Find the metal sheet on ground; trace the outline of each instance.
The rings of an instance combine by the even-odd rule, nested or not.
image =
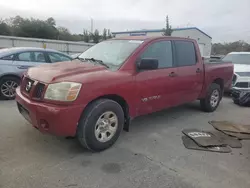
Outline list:
[[[218,130],[231,132],[240,133],[250,134],[250,125],[243,125],[227,121],[210,121],[209,124],[211,124],[214,128]]]
[[[182,136],[182,140],[184,145],[187,149],[199,150],[206,151],[215,152],[226,153],[230,153],[232,150],[228,147],[227,146],[223,147],[219,146],[213,147],[202,147],[196,144],[192,139],[187,136]]]
[[[184,129],[182,132],[187,136],[192,139],[200,146],[206,147],[211,146],[224,146],[227,144],[222,143],[217,137],[208,131],[203,131],[196,129]]]
[[[235,137],[241,140],[250,140],[250,134],[237,133],[225,131],[221,131],[224,133],[230,136]]]
[[[233,137],[227,135],[222,132],[218,131],[214,130],[216,131],[208,131],[217,137],[221,142],[231,147],[232,148],[242,148],[242,144],[241,143],[237,138]]]

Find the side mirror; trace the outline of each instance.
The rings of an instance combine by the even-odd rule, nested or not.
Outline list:
[[[151,70],[158,69],[158,60],[156,59],[149,58],[145,58],[140,60],[137,62],[137,69],[140,70]]]

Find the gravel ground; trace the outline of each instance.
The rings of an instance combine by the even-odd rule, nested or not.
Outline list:
[[[96,187],[105,188],[130,188],[134,187],[149,188],[159,188],[163,187],[180,188],[191,188],[195,187],[204,188],[250,188],[250,141],[243,141],[243,148],[239,149],[234,149],[231,154],[216,153],[200,151],[190,150],[185,149],[181,140],[182,135],[181,130],[185,128],[201,128],[207,130],[213,130],[212,126],[206,123],[211,120],[225,120],[246,123],[250,123],[250,108],[244,108],[234,105],[230,98],[224,98],[222,103],[215,113],[204,113],[200,111],[198,102],[193,103],[138,118],[132,122],[130,133],[123,132],[119,140],[112,148],[100,153],[91,153],[81,148],[75,139],[70,139],[60,138],[42,134],[32,127],[19,115],[14,101],[0,101],[0,188],[40,188],[44,187],[53,188],[59,187],[82,188],[92,188]]]

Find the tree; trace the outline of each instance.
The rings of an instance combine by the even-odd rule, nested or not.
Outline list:
[[[113,38],[112,37],[110,30],[109,28],[108,30],[107,34],[108,32],[107,37],[109,39]]]
[[[171,25],[169,23],[169,19],[167,15],[166,17],[166,26],[163,30],[163,35],[166,36],[171,36],[171,35],[173,31]]]
[[[57,39],[60,40],[72,40],[72,36],[70,32],[67,28],[63,27],[58,27],[57,30],[58,30],[58,34]]]
[[[53,19],[55,18],[49,17],[46,21],[49,25],[54,26],[56,25],[56,21]]]
[[[103,30],[103,34],[101,38],[98,29],[93,34],[89,34],[86,30],[81,34],[71,34],[69,30],[70,29],[68,29],[64,27],[60,27],[56,26],[56,22],[54,18],[50,17],[48,19],[44,20],[37,19],[33,18],[23,18],[20,16],[15,16],[17,17],[13,17],[3,20],[0,19],[0,35],[10,35],[22,37],[40,38],[47,39],[54,39],[72,41],[80,41],[84,40],[85,42],[89,42],[91,38],[95,43],[99,42],[102,37],[104,40],[111,37],[110,31],[106,29]]]
[[[107,40],[107,30],[108,29],[104,28],[102,38],[103,40]]]
[[[7,36],[11,35],[11,29],[10,28],[5,22],[1,21],[0,22],[0,35],[7,35]]]
[[[94,43],[99,43],[101,36],[100,38],[99,31],[97,29],[93,32],[95,33],[92,33],[92,39]]]
[[[87,30],[84,30],[83,33],[83,41],[88,43],[90,40],[90,36]]]
[[[234,41],[236,42],[226,43],[216,43],[212,45],[212,54],[215,55],[225,55],[233,51],[239,52],[241,51],[245,51],[249,52],[250,50],[250,44],[246,43],[248,42],[242,41]]]

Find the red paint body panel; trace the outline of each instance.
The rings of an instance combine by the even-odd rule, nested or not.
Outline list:
[[[62,106],[32,101],[24,96],[20,91],[20,86],[16,91],[17,94],[16,99],[17,103],[21,105],[27,110],[29,111],[30,122],[34,127],[38,129],[42,132],[44,133],[48,133],[59,136],[74,136],[76,132],[76,129],[79,118],[82,112],[86,105],[83,104],[79,105]],[[48,129],[44,129],[40,124],[41,120],[45,120],[47,121],[49,126]]]
[[[192,101],[205,96],[208,88],[211,83],[218,78],[223,79],[225,87],[230,87],[233,73],[233,65],[229,63],[211,64],[204,65],[200,53],[198,45],[195,40],[171,37],[127,37],[128,40],[144,40],[143,44],[138,47],[127,59],[121,67],[116,71],[112,71],[102,66],[94,65],[90,63],[86,63],[76,60],[72,62],[55,63],[50,65],[44,65],[29,69],[26,76],[34,80],[44,83],[46,88],[48,84],[65,81],[69,81],[82,83],[82,87],[78,97],[74,102],[66,103],[45,100],[37,101],[23,94],[18,87],[16,101],[29,111],[30,115],[31,123],[41,131],[62,136],[71,136],[75,135],[79,119],[86,106],[92,101],[100,97],[107,95],[117,95],[123,98],[127,103],[129,107],[129,114],[131,118],[150,113],[174,106]],[[137,72],[136,67],[136,61],[139,55],[153,42],[163,40],[186,40],[194,42],[197,55],[197,64],[193,66],[166,68],[141,72]],[[47,121],[49,125],[49,129],[44,130],[39,124],[41,119]],[[158,99],[143,102],[143,99],[154,96]],[[175,77],[169,77],[170,72],[174,72],[178,75]],[[201,71],[199,74],[196,71],[198,67]],[[25,86],[21,85],[21,88]]]

